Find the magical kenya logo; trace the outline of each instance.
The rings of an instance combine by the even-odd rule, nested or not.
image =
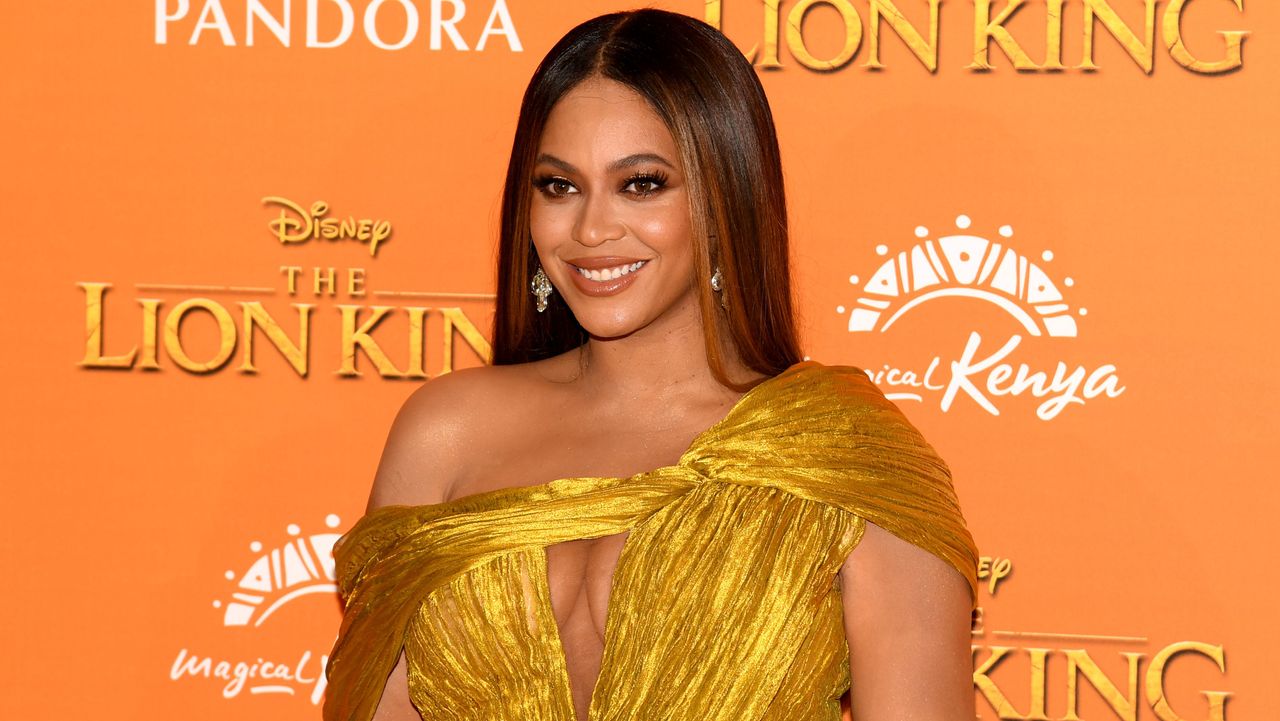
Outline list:
[[[860,288],[850,306],[838,305],[835,311],[846,319],[849,333],[888,333],[902,317],[928,303],[951,297],[966,297],[982,300],[1000,309],[1022,330],[1003,340],[987,341],[977,329],[971,328],[963,349],[950,357],[935,354],[923,367],[885,363],[877,368],[868,365],[867,372],[890,399],[922,402],[935,397],[944,413],[960,400],[972,401],[992,415],[999,415],[1002,399],[1029,394],[1040,401],[1035,411],[1043,421],[1055,418],[1068,406],[1103,396],[1114,398],[1125,390],[1112,363],[1091,368],[1060,359],[1052,370],[1038,369],[1012,359],[1024,336],[1076,338],[1081,330],[1077,319],[1087,316],[1087,308],[1073,306],[1062,289],[1076,285],[1072,276],[1055,280],[1049,266],[1055,256],[1050,248],[1041,250],[1038,263],[1013,246],[1014,229],[1007,224],[996,230],[1000,240],[992,240],[974,230],[971,218],[962,214],[954,220],[957,232],[934,237],[926,226],[915,227],[915,241],[894,253],[886,243],[874,249],[884,260],[863,283],[859,274],[849,276],[849,283]]]
[[[227,635],[218,637],[233,648],[234,652],[221,654],[181,647],[169,670],[170,679],[176,682],[187,680],[218,685],[223,698],[235,698],[242,694],[299,696],[319,705],[326,686],[325,669],[328,645],[322,650],[293,648],[297,639],[279,640],[270,633],[271,620],[277,618],[284,607],[312,593],[332,597],[337,593],[333,547],[342,534],[338,530],[342,520],[334,513],[324,518],[325,531],[305,535],[296,522],[285,526],[286,537],[269,547],[257,539],[246,544],[250,555],[242,570],[227,569],[223,576],[229,588],[212,602],[213,613],[210,622],[222,626]]]

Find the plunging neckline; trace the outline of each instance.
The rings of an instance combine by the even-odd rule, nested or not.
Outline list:
[[[454,508],[479,505],[489,509],[491,500],[519,500],[523,497],[541,492],[566,490],[570,495],[581,486],[593,482],[613,480],[618,481],[639,476],[657,473],[686,465],[689,456],[701,446],[705,439],[729,424],[741,411],[747,401],[761,389],[777,382],[800,369],[810,367],[825,367],[816,361],[802,360],[792,365],[777,375],[763,379],[740,396],[720,419],[696,435],[674,464],[660,466],[628,476],[570,476],[535,484],[514,486],[473,493],[434,504],[421,504],[415,508],[437,508],[442,517],[453,515]],[[406,506],[387,506],[387,508]]]
[[[816,361],[806,360],[792,365],[777,375],[763,379],[740,396],[720,419],[696,435],[676,462],[624,477],[604,476],[572,476],[532,485],[502,488],[470,494],[438,504],[442,516],[451,516],[456,508],[477,505],[489,509],[492,501],[515,501],[542,492],[566,490],[571,495],[594,482],[612,480],[619,481],[686,465],[690,456],[700,448],[705,440],[734,420],[749,400],[763,388],[772,386],[783,378],[803,368],[821,366]],[[616,625],[617,604],[614,595],[619,568],[624,562],[633,539],[632,528],[628,530],[610,576],[599,672],[595,676],[588,701],[587,718],[579,718],[573,695],[573,683],[569,670],[568,656],[552,602],[547,549],[564,541],[542,546],[535,552],[542,555],[536,579],[532,581],[540,586],[537,600],[542,618],[550,619],[550,633],[547,638],[561,676],[560,685],[568,696],[566,700],[573,721],[591,721],[591,710],[612,656],[608,641],[611,629]]]
[[[549,557],[546,552],[550,546],[542,546],[540,550],[543,557],[539,572],[539,577],[535,582],[541,584],[538,604],[544,606],[541,610],[543,617],[550,619],[551,634],[547,644],[553,648],[562,678],[564,691],[568,695],[567,704],[571,714],[571,721],[590,721],[595,699],[610,660],[610,647],[608,640],[616,612],[614,594],[618,572],[633,537],[629,528],[609,578],[609,596],[606,602],[605,620],[599,671],[592,682],[588,702],[586,718],[579,718],[573,692],[573,683],[569,670],[569,660],[552,602],[549,578]]]

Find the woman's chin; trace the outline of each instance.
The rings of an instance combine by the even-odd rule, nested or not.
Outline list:
[[[614,313],[600,312],[594,312],[575,314],[579,322],[591,337],[600,340],[606,340],[622,338],[631,334],[648,324],[647,319],[642,318],[641,314],[633,311],[624,311],[620,309]]]
[[[700,322],[696,298],[690,290],[686,295],[670,300],[660,296],[648,296],[634,295],[625,301],[621,298],[599,298],[583,297],[575,298],[570,307],[579,323],[592,338],[599,340],[611,340],[624,338],[644,329],[657,325],[670,327],[674,326],[681,327],[690,323]]]
[[[615,340],[627,337],[640,328],[637,324],[605,324],[603,325],[584,325],[584,328],[593,339],[602,341]]]

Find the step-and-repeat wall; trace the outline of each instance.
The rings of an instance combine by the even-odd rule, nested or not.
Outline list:
[[[317,719],[325,685],[322,669],[339,621],[330,546],[361,515],[386,433],[398,406],[420,382],[488,360],[499,196],[521,93],[540,57],[575,23],[630,3],[514,0],[149,0],[145,2],[10,2],[3,19],[3,221],[9,261],[2,303],[12,347],[4,354],[1,719]],[[1276,526],[1277,328],[1280,6],[1260,0],[683,0],[654,4],[715,23],[756,65],[779,123],[794,233],[795,271],[809,357],[864,368],[948,460],[982,556],[981,613],[972,638],[976,703],[981,719],[1272,719],[1278,714]]]

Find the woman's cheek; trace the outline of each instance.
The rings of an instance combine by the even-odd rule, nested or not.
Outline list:
[[[567,237],[567,229],[571,228],[571,221],[566,213],[555,208],[543,207],[536,207],[530,211],[530,229],[538,245],[545,247],[553,246],[557,241]]]
[[[672,207],[662,208],[660,212],[651,211],[637,217],[631,222],[631,226],[640,236],[641,240],[660,252],[667,253],[691,243],[691,234],[684,208]]]

